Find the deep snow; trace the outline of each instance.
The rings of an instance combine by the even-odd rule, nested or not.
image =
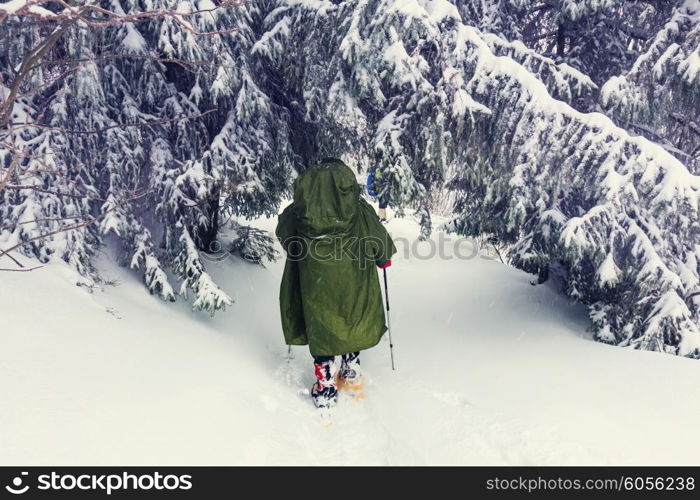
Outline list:
[[[230,258],[207,267],[237,303],[216,317],[191,312],[184,300],[172,305],[149,295],[136,276],[101,259],[102,274],[119,282],[92,293],[71,284],[72,272],[55,263],[29,273],[0,273],[0,464],[154,464],[699,464],[700,364],[693,360],[608,346],[590,340],[584,309],[571,304],[550,285],[531,287],[531,276],[491,260],[424,259],[399,255],[389,271],[397,371],[391,372],[386,342],[363,354],[362,363],[370,379],[364,402],[342,401],[330,428],[322,428],[306,392],[313,379],[308,349],[296,346],[288,363],[280,327],[277,295],[283,260],[263,268]],[[393,219],[388,226],[393,235],[414,240],[419,228],[411,219]],[[257,226],[273,230],[275,218],[256,221]],[[420,244],[420,255],[426,255],[429,243]]]

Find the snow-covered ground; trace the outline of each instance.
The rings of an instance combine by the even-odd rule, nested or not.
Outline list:
[[[390,270],[390,290],[397,371],[390,370],[388,344],[384,342],[361,357],[370,380],[365,401],[341,401],[331,428],[322,427],[307,394],[313,379],[308,349],[296,346],[289,362],[279,325],[278,290],[283,260],[263,268],[232,258],[208,267],[237,303],[217,317],[191,312],[184,300],[172,305],[149,295],[136,276],[101,259],[104,275],[118,283],[92,293],[70,284],[70,272],[62,265],[51,265],[30,273],[0,273],[0,464],[181,464],[700,464],[700,362],[692,360],[607,346],[589,339],[584,309],[570,304],[550,286],[530,286],[530,276],[491,260],[425,259],[397,256]],[[394,219],[388,226],[393,235],[413,239],[419,232],[413,221]],[[273,230],[276,221],[263,219],[256,225]],[[419,253],[425,257],[429,243],[422,243]]]

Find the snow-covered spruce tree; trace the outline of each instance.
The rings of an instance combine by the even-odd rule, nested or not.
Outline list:
[[[234,246],[223,249],[248,257],[252,248],[268,245],[268,250],[260,254],[271,256],[271,240],[261,232],[236,229],[235,243],[218,241],[220,227],[232,216],[254,216],[275,213],[281,196],[287,192],[292,153],[287,140],[283,109],[270,100],[259,84],[265,85],[265,76],[250,49],[260,31],[265,11],[275,7],[271,2],[246,3],[233,11],[214,10],[197,18],[193,25],[200,32],[226,31],[225,35],[212,37],[192,54],[192,41],[180,36],[169,37],[173,31],[172,22],[165,18],[154,23],[152,37],[160,36],[158,44],[168,57],[183,58],[191,56],[216,62],[193,71],[172,64],[169,70],[170,76],[198,109],[217,109],[203,120],[210,138],[205,148],[195,153],[186,147],[174,156],[184,160],[177,174],[163,170],[172,180],[157,176],[156,184],[165,187],[174,182],[164,194],[166,198],[176,193],[189,201],[184,205],[176,200],[180,215],[189,221],[165,220],[166,231],[172,228],[192,228],[190,237],[196,248],[207,251],[225,244]],[[192,247],[183,243],[180,251],[187,253]],[[184,241],[188,238],[176,239],[167,235],[166,241]],[[173,209],[159,210],[161,214],[173,214]],[[200,2],[199,9],[214,7]]]
[[[91,260],[96,248],[98,231],[94,224],[96,207],[102,200],[95,184],[95,172],[85,162],[84,150],[99,151],[103,143],[97,134],[64,133],[67,131],[99,129],[110,125],[109,117],[102,113],[103,94],[96,80],[95,66],[88,64],[67,76],[53,92],[51,100],[35,104],[27,97],[15,104],[15,112],[10,119],[11,128],[3,130],[2,137],[3,162],[5,167],[20,154],[21,158],[8,183],[0,194],[2,203],[2,227],[0,233],[4,248],[17,248],[46,262],[55,255],[72,265],[79,273],[89,279],[95,276]],[[72,44],[76,59],[91,55],[82,33],[76,31]],[[22,37],[22,49],[29,49],[35,41],[30,37]],[[42,74],[29,81],[34,85],[41,85]],[[44,125],[40,128],[32,126],[40,115]],[[37,36],[43,36],[43,30],[39,27],[34,29]],[[61,231],[65,227],[73,227],[68,231]],[[17,114],[17,108],[24,111]]]
[[[700,357],[697,307],[686,302],[686,297],[698,287],[697,244],[700,237],[698,214],[700,195],[700,178],[692,175],[680,162],[658,146],[642,138],[631,136],[600,114],[581,114],[552,97],[540,80],[513,61],[507,64],[495,55],[473,29],[464,26],[463,46],[454,48],[468,54],[464,69],[471,77],[470,94],[492,112],[475,121],[465,149],[465,168],[451,185],[464,193],[457,205],[458,216],[449,227],[467,235],[488,234],[515,245],[511,253],[514,265],[533,272],[556,263],[563,269],[566,293],[589,305],[596,338],[605,342]]]
[[[658,27],[670,14],[674,2],[666,0],[503,0],[498,8],[517,21],[498,32],[510,40],[517,39],[544,56],[555,58],[559,63],[566,63],[592,77],[597,84],[602,84],[610,77],[628,69],[639,54],[646,46]],[[488,26],[482,26],[483,30],[494,31]]]
[[[121,262],[142,271],[147,289],[170,301],[176,296],[165,272],[170,265],[181,282],[180,293],[194,292],[193,307],[213,312],[232,302],[207,273],[201,255],[216,237],[221,216],[273,213],[288,184],[289,151],[273,107],[265,104],[263,91],[256,90],[257,67],[248,59],[255,32],[247,26],[257,21],[255,7],[223,8],[205,0],[193,4],[158,0],[108,0],[99,4],[108,14],[91,14],[104,25],[77,28],[80,20],[62,20],[68,28],[29,77],[26,88],[37,88],[31,98],[19,102],[26,111],[22,119],[31,122],[18,133],[16,122],[3,137],[15,144],[2,149],[3,174],[21,149],[24,156],[19,169],[30,188],[18,184],[18,174],[2,192],[2,241],[46,261],[56,252],[86,276],[95,278],[90,261],[103,235],[115,234],[121,244]],[[33,12],[8,18],[5,24],[22,33],[25,48],[7,47],[5,68],[13,67],[53,29],[50,17],[33,24]],[[270,257],[271,240],[259,232],[238,230],[234,249],[247,256]],[[170,14],[145,16],[139,23],[119,21],[125,16],[145,13],[166,12]],[[61,76],[44,89],[45,74]],[[153,233],[163,236],[161,248],[153,242]],[[26,24],[39,26],[32,30],[21,30]],[[12,82],[12,74],[6,73],[2,81]],[[252,68],[246,75],[240,68]]]
[[[118,24],[112,29],[99,30],[69,29],[58,41],[51,55],[60,60],[49,69],[70,68],[66,75],[45,93],[37,94],[34,100],[49,110],[42,116],[29,116],[29,130],[41,130],[45,126],[51,127],[44,142],[33,141],[22,170],[41,173],[28,181],[13,202],[12,216],[8,217],[9,241],[33,240],[31,245],[24,245],[19,249],[47,261],[55,250],[57,240],[63,247],[59,255],[88,279],[96,278],[90,260],[99,245],[100,236],[114,233],[120,238],[122,245],[121,261],[142,270],[145,283],[151,292],[172,300],[174,294],[159,260],[142,214],[134,214],[148,206],[136,200],[138,192],[146,191],[150,183],[144,168],[145,153],[148,137],[138,125],[163,117],[141,111],[140,104],[131,93],[133,83],[139,80],[141,65],[119,64],[124,58],[150,56],[143,39],[131,25]],[[125,14],[118,2],[105,2],[104,6],[118,15]],[[20,209],[26,204],[35,208],[32,212]]]
[[[601,103],[623,126],[637,129],[643,134],[659,142],[688,166],[696,175],[700,173],[700,0],[683,0],[676,3],[676,7],[669,19],[652,39],[650,44],[637,59],[629,70],[618,76],[612,77],[601,89]]]
[[[196,122],[177,122],[158,129],[159,138],[152,141],[149,159],[151,184],[156,193],[156,212],[163,224],[165,253],[173,263],[173,269],[182,281],[180,293],[186,296],[188,288],[195,294],[193,308],[213,311],[230,304],[231,300],[206,272],[200,252],[220,249],[219,232],[225,218],[274,213],[288,184],[289,153],[275,108],[257,86],[257,75],[249,53],[255,34],[251,26],[260,15],[258,5],[244,5],[233,10],[216,9],[212,2],[202,1],[195,7],[205,12],[190,21],[193,31],[220,34],[203,37],[183,28],[181,24],[169,17],[155,18],[143,29],[145,40],[153,40],[161,57],[177,61],[204,61],[210,64],[187,65],[166,62],[160,71],[146,72],[139,87],[142,107],[152,114],[164,110],[174,117],[189,113],[214,111]],[[235,239],[227,250],[248,258],[255,253],[260,259],[273,257],[271,239],[260,231],[246,231],[237,226]],[[172,2],[150,2],[140,8],[157,9],[172,7]],[[180,12],[193,7],[178,3]]]
[[[148,211],[149,173],[145,147],[151,138],[142,127],[119,125],[144,123],[154,119],[134,92],[133,82],[138,81],[143,71],[148,71],[151,65],[141,63],[143,57],[148,56],[144,39],[129,23],[110,30],[96,31],[94,35],[99,47],[114,47],[113,53],[103,54],[103,62],[92,65],[103,74],[101,83],[106,99],[95,108],[107,110],[112,118],[111,127],[102,134],[104,145],[99,152],[101,161],[96,170],[98,177],[98,189],[106,199],[99,211],[105,215],[98,225],[101,235],[115,234],[121,242],[120,263],[141,271],[145,285],[151,292],[167,300],[175,300],[175,294],[159,257],[148,223],[140,214]],[[118,13],[126,13],[119,2],[108,2],[107,7]],[[139,63],[126,64],[134,57]],[[112,54],[121,56],[113,59]]]
[[[201,15],[208,20],[196,23],[195,19],[188,19],[192,30],[185,29],[178,20],[170,17],[158,17],[147,22],[139,34],[150,54],[162,58],[166,61],[145,61],[138,76],[139,90],[136,96],[144,112],[167,119],[155,129],[147,144],[148,179],[154,194],[155,214],[162,225],[163,253],[172,264],[172,270],[181,281],[179,295],[193,294],[193,309],[213,312],[232,304],[232,298],[217,286],[214,280],[206,271],[201,250],[207,251],[218,235],[219,194],[224,164],[198,161],[211,143],[211,134],[220,123],[220,117],[226,111],[219,111],[208,97],[221,65],[229,65],[218,36],[199,37],[194,31],[199,31],[199,24],[213,25],[213,12]],[[144,5],[132,5],[136,12],[144,8],[159,10],[173,8],[173,2],[157,0]],[[216,109],[204,119],[177,121],[169,121],[180,116],[195,115]],[[217,87],[223,93],[228,92],[230,81],[223,72]],[[179,11],[189,12],[193,6],[182,3],[176,5]],[[178,61],[206,62],[193,67]],[[203,10],[213,7],[205,2]],[[205,29],[200,31],[210,32],[216,29]],[[124,63],[133,66],[131,60]]]
[[[264,18],[277,6],[277,2],[263,0],[244,4],[232,13],[231,19],[219,19],[218,24],[209,29],[235,26],[235,31],[227,37],[221,51],[228,54],[229,65],[219,67],[211,86],[211,97],[218,108],[227,110],[223,124],[200,161],[224,165],[223,180],[219,209],[222,217],[276,215],[280,198],[288,193],[290,175],[293,170],[295,154],[289,139],[288,113],[284,105],[277,102],[268,94],[273,94],[270,75],[262,60],[251,51],[254,44],[264,34]],[[265,233],[234,224],[235,236],[228,250],[246,258],[256,253],[272,256],[271,240]],[[230,81],[225,92],[221,84],[221,75],[226,72]]]
[[[638,73],[636,61],[654,61],[646,66],[645,73],[651,76],[655,57],[648,55],[659,50],[659,40],[665,50],[675,40],[685,39],[697,9],[692,2],[681,0],[593,0],[579,1],[551,0],[502,0],[494,2],[482,2],[478,0],[465,0],[456,2],[466,24],[477,26],[483,31],[524,44],[542,56],[553,59],[562,65],[571,66],[589,76],[601,88],[611,78],[602,95],[596,91],[585,94],[571,104],[580,111],[599,110],[601,102],[606,109],[617,108],[613,113],[626,129],[661,144],[696,173],[700,159],[700,135],[697,121],[680,112],[687,103],[659,82],[637,89],[625,99],[635,106],[644,103],[654,109],[647,120],[641,113],[630,113],[629,105],[622,109],[623,99],[612,99],[619,102],[615,105],[610,98],[614,94],[621,98],[619,85],[628,86],[619,75]],[[662,105],[663,102],[679,104],[676,108]],[[692,52],[692,39],[685,46]]]
[[[469,24],[492,20],[496,23],[492,29],[486,24],[485,31],[503,33],[508,39],[521,41],[541,54],[572,66],[590,76],[602,90],[601,94],[572,103],[579,110],[598,110],[601,104],[628,130],[662,145],[697,174],[700,161],[700,133],[693,102],[678,84],[685,87],[665,60],[680,45],[680,54],[674,54],[674,60],[691,55],[697,45],[693,26],[697,25],[697,2],[682,0],[648,0],[630,1],[608,0],[569,1],[559,0],[533,1],[527,0],[506,0],[489,4],[490,14],[479,19],[469,18]],[[508,24],[499,21],[503,17],[519,19],[510,31],[499,28]],[[693,68],[690,59],[682,67]],[[474,9],[462,9],[473,15]],[[465,1],[466,5],[479,2]]]

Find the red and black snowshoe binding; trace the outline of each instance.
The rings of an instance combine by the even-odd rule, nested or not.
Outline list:
[[[314,362],[315,375],[317,380],[311,390],[311,396],[315,406],[320,409],[331,408],[336,405],[338,397],[337,378],[337,367],[334,359]]]

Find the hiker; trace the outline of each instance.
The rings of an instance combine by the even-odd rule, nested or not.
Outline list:
[[[387,330],[377,268],[385,268],[391,265],[391,257],[396,251],[394,243],[369,203],[360,196],[360,187],[352,170],[339,159],[327,158],[307,169],[294,181],[294,201],[280,214],[276,234],[287,255],[280,291],[280,305],[283,330],[286,343],[290,345],[308,345],[313,358],[316,381],[310,394],[317,408],[328,408],[337,403],[338,389],[359,390],[362,385],[359,352],[377,344]],[[336,365],[335,358],[341,355],[340,370]]]
[[[385,223],[387,222],[387,218],[386,209],[388,205],[386,197],[386,190],[382,185],[382,171],[376,164],[369,169],[366,184],[368,194],[372,197],[377,197],[379,205],[378,215],[380,222]]]

